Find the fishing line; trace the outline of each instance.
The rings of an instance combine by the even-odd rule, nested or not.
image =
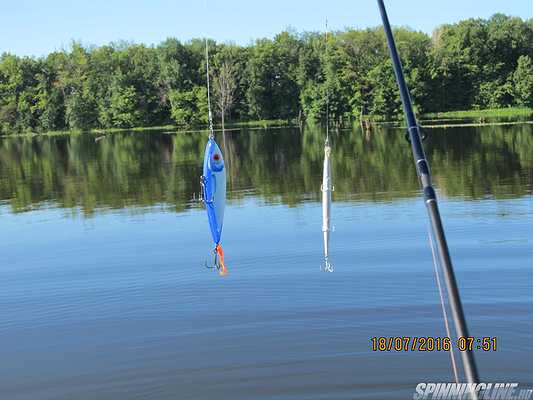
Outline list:
[[[326,88],[326,138],[325,145],[329,145],[329,90],[327,80],[327,63],[329,59],[328,54],[328,20],[326,17],[325,24],[325,47],[326,69],[326,74],[325,78]]]
[[[209,134],[209,138],[212,139],[214,138],[214,133],[212,115],[211,107],[210,90],[210,80],[209,57],[209,51],[208,40],[206,36],[205,41],[206,63],[206,71],[207,91],[208,113]]]
[[[428,226],[428,234],[429,242],[432,254],[434,270],[435,274],[436,281],[439,293],[440,300],[447,337],[451,339],[451,332],[449,324],[448,317],[445,304],[445,299],[440,280],[439,272],[440,268],[440,264],[436,256],[433,240],[430,228]],[[456,383],[459,383],[458,372],[453,347],[453,345],[451,345],[449,353],[450,353],[451,362],[454,376]]]

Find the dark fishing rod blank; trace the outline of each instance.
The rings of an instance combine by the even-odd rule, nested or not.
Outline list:
[[[428,212],[433,233],[437,246],[437,251],[442,267],[452,315],[456,332],[458,337],[469,337],[466,321],[447,243],[434,189],[432,185],[429,165],[426,158],[421,141],[420,129],[413,111],[410,95],[404,77],[401,62],[399,57],[383,0],[377,0],[381,15],[396,78],[405,114],[411,146],[420,183],[423,190],[426,207]],[[472,351],[462,351],[461,354],[467,383],[479,383],[479,378],[474,357]],[[477,398],[474,393],[473,397]]]

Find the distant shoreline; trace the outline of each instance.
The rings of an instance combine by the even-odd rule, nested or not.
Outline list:
[[[42,136],[57,136],[68,135],[91,134],[110,134],[124,132],[173,131],[171,132],[188,133],[203,132],[208,130],[207,125],[189,126],[166,125],[160,126],[139,127],[125,128],[98,128],[87,130],[71,130],[59,131],[37,132],[29,131],[20,133],[16,132],[0,135],[0,137],[6,138],[13,137]],[[256,120],[227,123],[225,127],[225,131],[231,131],[242,128],[259,129],[270,129],[278,127],[298,127],[297,121],[289,120],[290,121],[275,119],[277,120]],[[216,132],[222,132],[222,126],[215,124],[214,128]]]
[[[499,109],[468,110],[427,113],[419,116],[419,121],[423,127],[430,128],[464,127],[513,125],[522,124],[533,124],[533,109],[508,107]],[[4,138],[12,137],[73,135],[84,134],[108,134],[126,132],[169,131],[183,133],[193,133],[206,131],[208,127],[203,125],[189,127],[174,125],[164,125],[162,126],[123,128],[115,128],[82,130],[14,133],[5,134],[0,136]],[[225,131],[232,131],[243,128],[262,129],[281,127],[297,127],[299,123],[295,120],[277,120],[255,120],[234,122],[226,124]],[[378,126],[397,126],[402,124],[403,120],[399,119],[395,121],[381,121],[370,118],[367,120]],[[215,130],[221,132],[221,125],[215,125]],[[532,117],[532,119],[521,120],[522,117]],[[354,120],[353,124],[359,124],[360,120]]]

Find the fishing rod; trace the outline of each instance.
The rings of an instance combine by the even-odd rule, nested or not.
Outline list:
[[[469,337],[466,321],[455,276],[442,222],[438,207],[436,194],[432,185],[429,165],[422,146],[420,128],[415,117],[408,88],[405,81],[401,63],[396,47],[393,35],[383,0],[377,0],[383,23],[384,29],[403,106],[408,129],[408,135],[411,146],[420,183],[423,190],[426,207],[429,215],[432,232],[435,238],[440,263],[443,268],[443,273],[451,310],[452,317],[458,337]],[[468,350],[460,352],[464,367],[467,383],[479,383],[479,378],[475,361],[472,351]],[[472,393],[472,398],[477,399],[476,394]]]

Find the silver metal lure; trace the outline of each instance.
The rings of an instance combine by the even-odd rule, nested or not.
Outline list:
[[[332,192],[334,188],[332,184],[331,171],[331,148],[328,141],[325,142],[324,153],[323,176],[321,189],[322,193],[322,205],[323,223],[322,227],[324,244],[324,271],[329,272],[333,272],[333,267],[329,260],[329,237],[332,230],[331,225],[331,210]]]

